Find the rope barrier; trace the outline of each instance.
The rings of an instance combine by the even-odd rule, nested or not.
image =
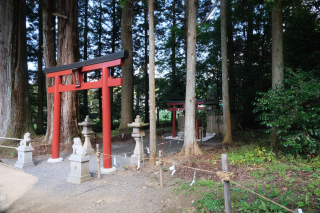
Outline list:
[[[161,143],[157,144],[157,146],[173,142],[174,141],[180,141],[180,139],[174,139],[176,140],[171,140],[164,143]],[[103,155],[106,155],[110,157],[114,157],[127,158],[125,157],[123,157],[119,155],[112,155],[103,153]],[[135,152],[134,151],[130,152],[124,153],[125,156],[128,154],[133,153]],[[147,159],[154,159],[152,158],[144,158]],[[148,147],[144,148],[142,149],[148,149],[146,148]]]
[[[285,209],[290,212],[295,213],[297,213],[296,212],[290,209],[267,198],[247,188],[236,182],[229,179],[229,181],[237,185],[254,194],[262,198],[279,206]],[[207,170],[196,168],[191,167],[182,165],[176,165],[174,166],[178,166],[201,171],[213,173],[217,175],[220,179],[220,175],[222,176],[221,180],[223,180],[228,181],[227,179],[230,178],[229,174],[226,173],[228,172],[216,172],[208,170]],[[172,164],[174,163],[168,162],[166,162]],[[162,161],[165,162],[167,161]],[[230,173],[229,171],[228,173]]]
[[[286,207],[259,194],[247,188],[236,182],[231,180],[232,174],[231,172],[226,172],[222,171],[216,172],[208,170],[196,168],[191,167],[182,165],[176,165],[174,166],[182,167],[195,170],[212,173],[216,175],[223,181],[229,181],[232,183],[236,184],[237,186],[241,187],[250,192],[270,202],[275,204],[284,209],[285,209],[290,212],[295,213],[297,213],[296,212]],[[155,158],[158,159],[157,164],[164,164],[166,163],[174,165],[174,163],[163,161],[163,159]],[[107,158],[114,157],[125,158],[127,157],[117,156],[107,154],[103,154],[103,155],[107,155],[106,159]],[[177,141],[177,139],[163,143],[157,144],[157,146],[162,145],[167,143],[171,143],[173,141]],[[134,152],[123,153],[126,156],[126,154],[132,153]],[[155,159],[153,158],[145,158],[145,160],[151,159]],[[140,159],[139,155],[138,157],[136,157],[134,158]],[[218,0],[216,4],[220,1]],[[147,148],[142,148],[145,149]]]
[[[24,139],[11,138],[4,137],[0,137],[0,139],[6,139],[15,140],[19,140],[20,141]]]
[[[0,147],[12,148],[16,149],[18,147],[14,147],[8,146],[0,145]]]

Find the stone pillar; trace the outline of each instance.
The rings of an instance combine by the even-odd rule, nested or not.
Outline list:
[[[84,145],[82,145],[86,148],[87,152],[88,155],[95,154],[95,152],[93,148],[92,147],[90,140],[91,134],[93,134],[92,127],[92,126],[96,124],[97,123],[91,122],[91,121],[88,115],[87,115],[85,119],[86,120],[81,123],[77,123],[81,126],[83,126],[83,129],[82,134],[84,135],[85,139]]]
[[[15,167],[22,169],[29,166],[35,166],[34,162],[32,160],[32,156],[34,148],[31,147],[31,144],[30,133],[26,133],[24,136],[24,139],[20,142],[20,146],[16,149],[18,152],[18,160],[15,165]],[[27,146],[27,142],[29,142],[29,146]]]
[[[136,145],[134,150],[134,154],[131,157],[131,158],[130,162],[133,164],[137,164],[138,160],[139,156],[141,162],[143,159],[143,155],[146,159],[148,155],[144,154],[143,149],[141,142],[141,136],[145,136],[145,134],[143,128],[143,127],[149,125],[146,123],[141,122],[141,119],[139,115],[137,115],[137,116],[134,123],[128,124],[129,127],[133,127],[133,131],[132,136],[135,140],[136,141]]]
[[[71,163],[71,168],[70,173],[67,179],[67,182],[75,183],[79,184],[87,180],[88,180],[92,179],[91,175],[89,172],[89,163],[90,157],[87,153],[86,148],[82,146],[80,138],[74,138],[74,145],[72,146],[73,150],[73,154],[69,157],[69,159]]]

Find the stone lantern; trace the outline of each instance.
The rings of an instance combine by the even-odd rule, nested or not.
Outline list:
[[[141,122],[141,119],[139,115],[137,115],[134,123],[128,124],[129,127],[133,127],[133,131],[132,136],[135,140],[136,141],[136,145],[134,150],[134,154],[131,157],[131,163],[133,163],[137,164],[139,156],[141,161],[143,160],[143,155],[145,155],[145,159],[147,157],[143,152],[143,148],[141,142],[141,136],[145,136],[145,134],[143,128],[143,127],[148,125],[148,123],[145,123]]]
[[[91,127],[97,123],[91,122],[91,121],[88,115],[87,115],[85,119],[86,120],[81,123],[77,123],[81,126],[83,126],[83,129],[82,134],[84,135],[85,139],[85,141],[83,147],[86,148],[88,156],[95,153],[93,149],[90,141],[90,137],[93,132]]]

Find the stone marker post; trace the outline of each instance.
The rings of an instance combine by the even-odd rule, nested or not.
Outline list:
[[[141,144],[141,136],[145,136],[145,134],[143,128],[143,127],[148,125],[148,123],[141,122],[141,119],[139,115],[137,115],[134,123],[128,124],[129,127],[133,127],[133,131],[132,136],[135,140],[136,141],[136,145],[134,150],[134,154],[131,157],[130,163],[137,164],[138,160],[139,156],[141,162],[143,159],[143,154],[144,156],[145,155],[145,159],[147,157],[144,153],[143,150],[143,148]]]
[[[35,166],[34,162],[32,160],[32,156],[34,148],[32,148],[31,143],[30,133],[27,132],[24,136],[24,139],[20,142],[20,146],[17,146],[19,147],[15,149],[18,151],[18,160],[15,165],[15,167],[22,169],[29,166]],[[27,147],[27,142],[29,142],[29,144]]]
[[[90,155],[95,153],[93,148],[92,147],[90,140],[90,137],[92,133],[93,135],[92,126],[96,124],[97,123],[91,122],[91,121],[88,115],[87,115],[85,119],[86,120],[81,123],[77,123],[81,126],[83,126],[83,129],[82,134],[84,135],[85,139],[84,145],[83,145],[87,150],[87,154]]]
[[[71,163],[71,170],[69,175],[67,179],[67,182],[75,183],[79,184],[87,180],[88,180],[92,179],[91,175],[89,172],[89,163],[90,157],[87,153],[87,149],[83,146],[82,145],[81,140],[78,136],[77,138],[74,138],[73,152],[69,159]]]

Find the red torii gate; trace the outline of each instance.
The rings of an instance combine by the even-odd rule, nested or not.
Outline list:
[[[110,87],[119,86],[123,84],[122,78],[116,78],[110,77],[110,73],[109,69],[113,67],[122,66],[125,60],[128,56],[128,51],[122,51],[94,59],[78,62],[71,64],[47,68],[43,70],[47,78],[54,78],[54,86],[47,89],[47,93],[54,93],[54,107],[53,124],[52,147],[52,158],[48,159],[48,162],[59,162],[63,160],[59,155],[60,122],[61,110],[61,92],[102,88],[103,130],[103,153],[108,156],[103,158],[103,163],[102,174],[104,169],[107,174],[108,170],[112,169],[111,154],[111,117],[110,94]],[[94,82],[83,82],[83,73],[102,69],[102,78]],[[66,85],[61,84],[61,77],[67,75],[73,75],[73,80],[74,84]]]
[[[185,109],[185,101],[167,101],[166,99],[165,103],[169,106],[170,105],[174,106],[172,108],[168,108],[167,111],[173,111],[173,122],[172,127],[173,131],[172,133],[172,137],[175,137],[175,131],[176,115],[176,111],[184,111]],[[203,110],[204,108],[205,107],[200,107],[196,106],[205,103],[206,99],[198,99],[200,100],[196,100],[195,103],[196,110]],[[196,116],[195,117],[196,128],[197,134],[197,139],[201,138],[200,137],[199,133],[199,129],[198,120]],[[179,108],[175,107],[178,105],[183,105],[183,108]]]

